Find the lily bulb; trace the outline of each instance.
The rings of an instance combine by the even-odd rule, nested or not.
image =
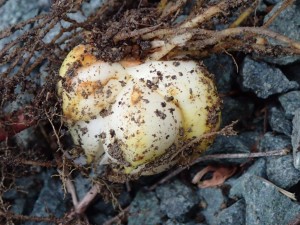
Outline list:
[[[97,160],[101,163],[109,163],[121,173],[130,174],[149,175],[161,172],[168,169],[177,163],[187,161],[186,157],[192,157],[199,156],[213,142],[213,137],[207,138],[200,141],[196,148],[187,154],[180,152],[184,146],[195,138],[208,133],[218,130],[220,122],[220,101],[213,80],[204,67],[192,60],[188,61],[179,60],[173,61],[159,61],[141,62],[137,60],[124,61],[116,63],[110,63],[99,60],[92,54],[89,46],[79,45],[68,54],[60,69],[60,75],[62,79],[58,84],[58,92],[62,99],[63,115],[75,144],[79,145],[84,149],[88,163]]]

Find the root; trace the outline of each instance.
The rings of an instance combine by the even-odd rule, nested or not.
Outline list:
[[[159,51],[155,52],[147,57],[145,61],[155,61],[159,60],[169,53],[172,49],[179,45],[181,45],[185,43],[191,39],[193,37],[192,36],[189,32],[188,34],[184,34],[170,38],[168,41]],[[215,16],[218,14],[222,13],[222,6],[224,7],[225,2],[222,2],[217,5],[210,8],[203,13],[188,21],[181,25],[180,28],[192,28],[197,26]]]

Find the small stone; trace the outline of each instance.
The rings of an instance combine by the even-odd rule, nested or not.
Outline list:
[[[300,171],[295,168],[293,164],[293,159],[292,155],[285,155],[287,156],[272,157],[268,157],[267,160],[267,171],[266,169],[268,180],[275,184],[275,185],[285,189],[287,189],[298,183],[300,180]]]
[[[294,3],[290,5],[280,12],[268,27],[268,29],[277,33],[282,34],[294,40],[299,41],[300,39],[300,31],[299,27],[300,21],[300,9],[298,1],[294,1]],[[286,65],[300,60],[299,55],[288,55],[290,56],[267,57],[264,59],[272,63],[275,63],[281,65]],[[284,1],[276,0],[268,0],[271,4],[277,3],[269,13],[265,16],[264,21],[265,22],[277,12],[280,7],[284,4]],[[268,40],[270,44],[282,44],[282,43],[269,38]]]
[[[245,208],[246,208],[244,200],[240,199],[242,200],[240,200],[236,202],[232,205],[230,207],[226,208],[220,212],[217,218],[217,224],[220,225],[244,225],[245,223]]]
[[[293,157],[294,165],[296,169],[300,170],[300,150],[299,152],[300,146],[300,107],[297,111],[296,109],[295,115],[293,121],[293,129],[291,139],[292,139]]]
[[[217,216],[220,212],[226,205],[227,204],[227,200],[224,196],[221,189],[219,188],[205,188],[203,189],[199,189],[197,193],[198,193],[199,198],[202,199],[200,204],[203,205],[203,210],[201,211],[202,213],[205,217],[207,224],[217,224]]]
[[[111,201],[102,201],[104,200],[100,198],[98,201],[91,206],[94,211],[100,212],[105,215],[109,216],[110,215],[114,215],[116,208],[112,203]],[[123,191],[117,198],[117,201],[119,205],[123,208],[129,205],[132,199],[127,191]]]
[[[30,215],[30,216],[43,217],[48,217],[54,215],[57,217],[63,217],[67,210],[67,206],[65,200],[64,202],[65,196],[61,187],[62,187],[61,181],[58,179],[54,179],[52,176],[54,172],[45,173],[44,176],[44,185],[40,192],[38,197],[35,203],[32,211]],[[37,223],[33,222],[26,222],[25,225],[34,225]],[[46,225],[49,223],[45,222],[39,222],[40,225]]]
[[[102,225],[111,218],[109,217],[108,216],[97,212],[98,213],[96,213],[91,216],[90,217],[91,222],[90,220],[90,222],[94,225]]]
[[[159,205],[159,201],[154,192],[148,192],[144,193],[142,192],[138,192],[138,193],[132,202],[130,208],[128,218],[128,225],[151,225],[162,224],[162,218],[164,215],[161,211]]]
[[[270,113],[268,118],[269,120],[270,127],[271,127],[273,131],[275,131],[279,133],[282,133],[288,136],[291,136],[292,130],[292,122],[285,117],[285,115],[284,111],[276,107],[273,107],[270,109]]]
[[[289,92],[280,96],[279,99],[280,102],[285,111],[285,116],[286,114],[287,118],[292,119],[295,114],[295,112],[299,107],[300,109],[300,91],[292,91],[290,92]]]
[[[42,9],[49,10],[50,6],[50,2],[49,1],[41,0],[32,0],[22,1],[8,0],[7,2],[6,0],[4,5],[0,7],[0,31],[1,31],[19,22],[32,18],[37,15]],[[0,49],[2,49],[4,45],[11,41],[12,39],[16,39],[19,35],[30,29],[30,25],[27,25],[7,38],[2,38],[0,41]]]
[[[247,180],[249,176],[257,176],[265,178],[266,176],[266,163],[265,159],[261,158],[260,158],[256,160],[253,165],[251,165],[243,175],[237,178],[231,178],[225,182],[230,185],[231,185],[231,188],[229,193],[229,197],[235,199],[237,199],[242,198],[244,190],[244,186],[242,184]]]
[[[233,80],[236,75],[236,69],[230,56],[223,54],[219,54],[221,55],[213,55],[203,61],[209,72],[215,75],[216,85],[219,93],[226,93],[230,91],[232,86]]]
[[[82,199],[85,195],[91,188],[91,182],[89,178],[86,178],[84,177],[80,174],[79,174],[75,177],[74,182],[74,184],[76,188],[76,192],[79,199]]]
[[[279,150],[290,147],[291,145],[291,139],[288,137],[284,135],[274,135],[270,132],[267,132],[260,141],[258,145],[258,147],[259,151],[263,152],[268,151]]]
[[[244,132],[246,133],[241,133],[237,136],[217,136],[214,142],[204,154],[205,155],[219,154],[242,153],[250,153],[252,148],[256,141],[256,138],[258,138],[258,133],[252,132]],[[219,159],[210,160],[206,163],[214,163],[231,164],[229,165],[235,164],[239,164],[244,162],[248,160],[247,158],[236,158],[232,159],[223,159],[219,160]],[[247,134],[249,133],[250,135]]]
[[[104,2],[104,0],[91,0],[89,1],[84,1],[82,4],[82,10],[85,16],[88,16],[95,12],[96,9],[99,9]]]
[[[244,98],[237,98],[225,97],[223,100],[222,118],[221,123],[221,127],[225,127],[225,126],[230,124],[233,121],[239,120],[240,121],[244,119],[250,118],[252,114],[254,109],[254,105],[249,99],[245,100]]]
[[[258,97],[264,99],[272,95],[277,94],[284,93],[290,90],[296,89],[300,86],[294,81],[289,81],[285,76],[280,69],[273,67],[266,63],[262,62],[257,62],[253,60],[249,57],[245,57],[241,72],[242,88],[246,91],[251,91],[255,93]]]
[[[244,190],[243,195],[246,205],[246,219],[245,224],[257,225],[268,224],[276,224],[280,225],[283,224],[287,224],[294,218],[297,216],[300,210],[300,206],[298,203],[294,202],[286,196],[279,192],[278,188],[276,186],[264,179],[256,176],[249,176],[242,184]]]
[[[19,215],[24,213],[24,209],[26,208],[26,203],[27,203],[26,199],[20,198],[14,200],[14,204],[11,206],[10,211],[16,214],[20,214]]]
[[[157,197],[160,199],[160,208],[162,212],[166,214],[171,219],[175,219],[181,222],[185,220],[185,217],[189,215],[198,202],[197,194],[190,188],[177,180],[172,183],[160,186],[156,190]]]
[[[41,187],[42,186],[37,185],[39,179],[39,175],[34,175],[32,176],[16,178],[15,183],[16,187],[9,190],[3,193],[2,198],[5,200],[10,200],[8,201],[11,202],[10,212],[11,211],[17,214],[23,214],[30,213],[32,209],[34,203],[39,194]]]

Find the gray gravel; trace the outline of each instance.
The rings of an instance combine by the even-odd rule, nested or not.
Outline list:
[[[290,147],[291,145],[291,139],[288,137],[284,135],[274,135],[270,132],[268,132],[262,137],[258,145],[258,149],[262,152],[275,150],[279,150]]]
[[[254,105],[251,101],[251,100],[240,97],[241,98],[224,97],[226,98],[223,98],[223,105],[221,127],[226,127],[224,126],[228,125],[234,121],[239,120],[243,120],[251,117],[254,109]]]
[[[292,155],[286,155],[288,156],[275,157],[271,157],[267,159],[267,171],[266,169],[268,180],[270,181],[276,185],[282,188],[287,189],[298,183],[300,180],[300,171],[295,168],[293,164],[293,159]]]
[[[204,154],[205,155],[228,153],[228,154],[233,153],[250,153],[252,148],[257,140],[256,140],[258,137],[258,133],[254,132],[246,132],[236,136],[218,136],[213,143]],[[240,159],[236,158],[237,159],[224,159],[220,160],[216,159],[216,160],[207,161],[207,163],[214,163],[231,164],[239,164],[244,162],[248,160],[249,159],[241,158]]]
[[[149,225],[154,225],[162,223],[162,218],[164,215],[161,211],[159,205],[159,201],[154,192],[150,192],[142,193],[144,192],[139,192],[133,201],[132,201],[129,213],[128,220],[128,225],[142,225],[140,224]]]
[[[214,74],[218,91],[221,93],[226,93],[230,91],[232,87],[233,82],[236,77],[236,68],[230,56],[223,54],[219,54],[221,55],[213,55],[203,61],[204,64],[207,68],[210,73]]]
[[[54,171],[46,173],[42,173],[44,183],[39,195],[34,204],[33,210],[30,214],[31,216],[40,217],[49,217],[52,215],[54,215],[58,217],[62,217],[67,210],[67,206],[66,201],[63,201],[64,197],[64,193],[61,187],[61,181],[58,179],[53,179],[52,176],[54,175]],[[36,222],[35,222],[29,221],[31,222],[25,222],[24,225],[36,225]],[[50,223],[44,222],[39,222],[40,225],[47,225]]]
[[[296,82],[288,80],[282,72],[281,70],[266,63],[260,62],[255,61],[249,57],[246,57],[242,66],[241,73],[241,87],[246,91],[250,91],[255,93],[258,97],[263,99],[267,98],[272,95],[277,94],[284,93],[290,90],[296,89],[300,86]]]
[[[257,159],[247,170],[244,174],[237,178],[232,178],[227,181],[226,180],[226,184],[229,184],[231,187],[229,194],[229,197],[236,200],[242,198],[245,190],[242,184],[246,181],[244,180],[248,180],[249,176],[260,177],[266,178],[266,163],[265,159],[261,158],[259,159]]]
[[[47,0],[28,0],[24,1],[20,0],[8,0],[0,9],[0,31],[1,31],[9,27],[18,23],[19,22],[29,19],[41,13],[41,11],[48,11],[50,7],[49,1]],[[9,43],[11,40],[16,38],[23,33],[30,29],[29,25],[22,27],[22,30],[19,30],[9,37],[0,40],[0,49],[2,49],[3,48],[5,44]],[[1,70],[2,66],[0,66],[0,72]]]
[[[287,118],[292,119],[295,114],[295,112],[299,107],[300,109],[300,91],[292,91],[290,92],[289,92],[280,96],[279,99],[280,102],[285,111],[285,116],[286,114]]]
[[[278,133],[282,133],[288,136],[291,136],[292,130],[292,122],[286,117],[284,112],[281,108],[277,107],[272,107],[270,110],[269,116],[268,118],[270,126],[272,130],[278,132]]]
[[[176,219],[180,221],[185,221],[188,217],[188,215],[197,204],[199,200],[195,192],[191,188],[176,180],[172,183],[160,186],[156,190],[156,194],[160,201],[160,207],[161,211],[167,215],[171,219]]]
[[[245,208],[245,204],[244,200],[239,200],[232,205],[227,208],[226,208],[219,213],[217,217],[217,224],[220,225],[244,225],[245,223],[245,212],[246,212]]]
[[[300,209],[300,205],[294,202],[286,196],[279,192],[278,188],[272,184],[265,180],[259,177],[253,176],[249,176],[242,184],[243,193],[243,197],[246,203],[246,224],[257,225],[267,225],[272,224],[277,225],[288,224],[292,218],[294,218],[298,214]]]
[[[203,208],[201,212],[205,216],[207,225],[208,224],[217,224],[217,216],[227,203],[227,199],[223,194],[221,189],[216,187],[215,188],[211,188],[199,189],[197,193],[200,199],[201,199],[200,204],[201,204]]]
[[[299,1],[294,1],[294,3],[281,12],[271,24],[270,23],[269,29],[278,33],[283,34],[291,38],[292,39],[300,41],[300,31],[299,27],[300,21],[300,12]],[[299,62],[300,58],[299,56],[281,56],[283,57],[269,58],[264,58],[268,61],[272,63],[280,64],[281,65],[285,65],[296,62]],[[266,16],[264,20],[266,22],[282,4],[283,2],[284,1],[274,0],[267,0],[272,2],[273,3],[274,3],[278,2],[272,10]],[[272,44],[277,43],[277,42],[271,39],[269,40]]]

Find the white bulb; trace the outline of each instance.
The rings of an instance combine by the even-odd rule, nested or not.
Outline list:
[[[59,93],[63,99],[63,112],[68,126],[75,143],[81,146],[85,150],[89,163],[95,158],[101,157],[121,169],[121,173],[148,175],[164,171],[179,161],[183,161],[180,151],[182,147],[194,138],[218,129],[220,121],[220,101],[213,82],[206,70],[193,61],[157,61],[142,63],[135,61],[116,63],[109,63],[97,60],[91,55],[87,54],[84,47],[80,46],[70,52],[61,68],[60,74],[64,79],[62,83],[58,85]],[[213,139],[204,139],[195,150],[193,155],[198,154],[205,150]],[[81,66],[73,68],[80,62]]]

